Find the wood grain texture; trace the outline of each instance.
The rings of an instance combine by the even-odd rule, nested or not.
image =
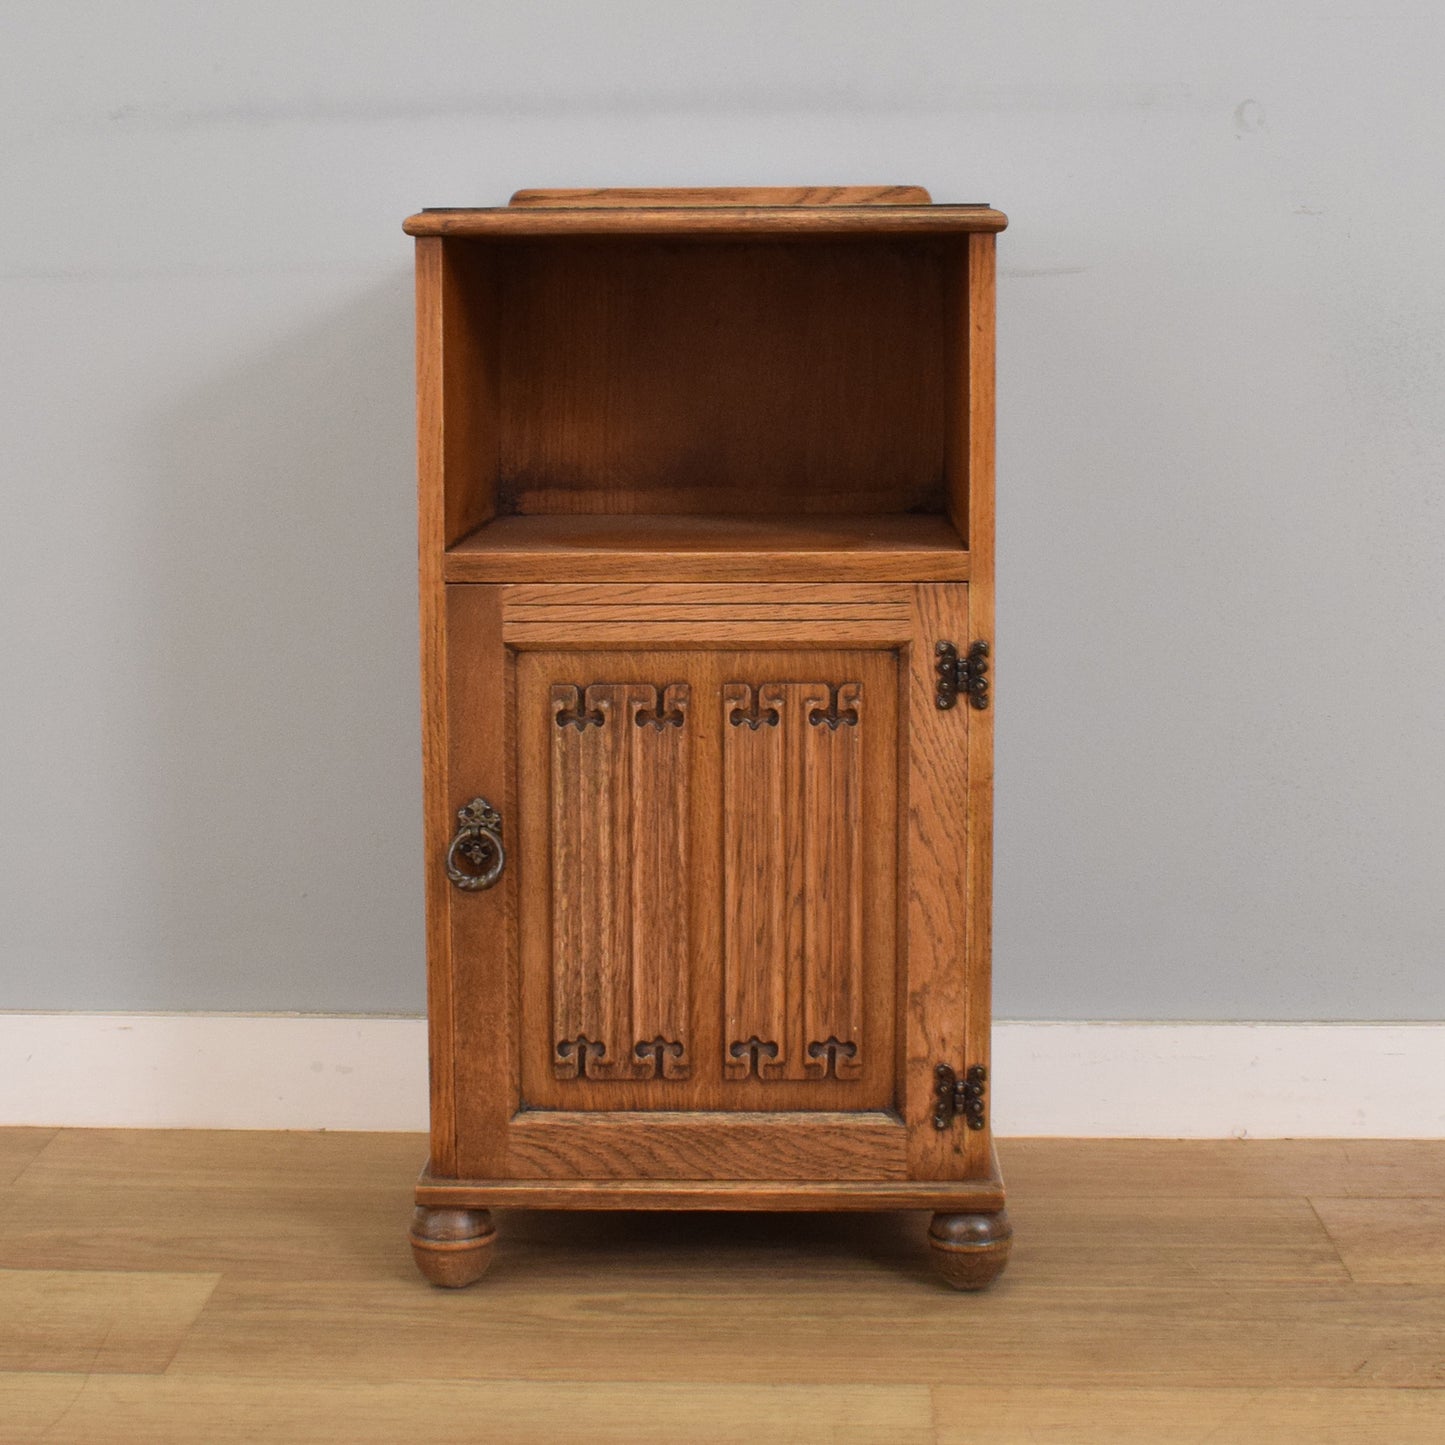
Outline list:
[[[889,1109],[895,1101],[896,873],[899,660],[895,650],[867,647],[868,623],[790,624],[801,629],[829,628],[849,649],[698,649],[703,625],[686,619],[668,634],[672,650],[566,650],[521,650],[517,655],[520,770],[538,804],[521,810],[519,859],[546,859],[546,868],[522,864],[522,1099],[534,1110],[767,1110]],[[729,1056],[729,1046],[750,1036],[730,1032],[728,981],[775,1001],[780,1066],[757,1073]],[[753,730],[728,721],[740,689],[783,698],[797,727]],[[652,1062],[624,1057],[612,1036],[619,1030],[643,1040],[686,1043],[655,1078]],[[613,727],[619,714],[635,716],[685,692],[683,727]],[[741,733],[764,744],[777,736],[783,750],[772,785],[756,759],[730,753]],[[760,620],[729,625],[734,642],[767,644],[775,624]],[[779,828],[790,885],[779,885],[765,841]],[[589,1050],[584,1077],[576,1078],[576,1054]],[[809,1004],[809,981],[831,994]],[[642,782],[648,760],[659,763],[651,782]],[[574,634],[583,623],[545,624]],[[637,821],[642,814],[662,820],[650,830]],[[836,806],[845,812],[837,823],[823,815]]]
[[[1445,1392],[1376,1390],[1197,1388],[1000,1387],[981,1382],[934,1387],[936,1445],[969,1445],[984,1439],[995,1445],[1205,1445],[1437,1445],[1445,1436]]]
[[[798,1203],[848,1207],[868,1186],[776,1186],[779,1213],[722,1214],[624,1213],[510,1211],[499,1219],[498,1261],[483,1286],[458,1296],[431,1291],[412,1273],[402,1228],[410,1204],[404,1158],[425,1148],[421,1136],[61,1131],[18,1184],[0,1188],[0,1246],[39,1261],[0,1301],[0,1340],[12,1369],[25,1348],[40,1372],[0,1375],[0,1439],[117,1442],[253,1439],[390,1440],[435,1429],[438,1439],[528,1439],[587,1421],[590,1438],[733,1440],[739,1423],[752,1435],[845,1439],[850,1411],[863,1441],[913,1440],[918,1400],[931,1394],[936,1412],[924,1439],[1251,1445],[1436,1445],[1445,1419],[1445,1286],[1373,1283],[1350,1279],[1304,1192],[1333,1177],[1362,1199],[1444,1198],[1445,1141],[1008,1141],[1020,1251],[993,1293],[965,1298],[938,1287],[927,1271],[925,1216],[915,1213],[798,1214]],[[728,1185],[694,1184],[693,1201],[727,1202]],[[970,1188],[896,1183],[894,1202],[917,1203],[924,1188]],[[180,1238],[185,1274],[166,1264]]]
[[[720,206],[925,205],[932,203],[929,191],[919,186],[896,185],[892,186],[845,186],[555,189],[526,189],[515,192],[507,203],[512,207],[587,207],[634,208]]]
[[[895,1031],[898,795],[895,788],[899,753],[899,660],[895,650],[831,651],[732,654],[719,657],[716,718],[721,755],[721,788],[712,833],[719,841],[724,1067],[730,1081],[721,1098],[757,1099],[760,1107],[793,1108],[827,1095],[838,1109],[896,1106]],[[752,1037],[778,1045],[778,1054],[749,1069]],[[839,993],[815,1001],[809,990],[836,966]],[[809,1052],[832,1038],[858,1047],[835,1057],[842,1068],[831,1069],[827,1052]],[[827,805],[844,810],[841,827],[820,818]],[[835,730],[825,720],[836,708],[840,721]],[[750,726],[753,703],[758,703],[758,727]],[[856,704],[856,723],[842,721]]]
[[[910,621],[911,594],[905,586],[881,584],[862,589],[844,585],[775,583],[763,589],[654,583],[637,586],[601,585],[514,585],[503,591],[503,614],[505,622],[752,622],[782,620],[797,622]]]
[[[834,588],[832,597],[805,601],[791,600],[785,588],[774,603],[768,600],[773,589],[719,588],[714,600],[696,601],[684,595],[691,588],[657,584],[654,602],[604,599],[610,588],[567,588],[568,595],[590,590],[602,595],[586,601],[513,603],[506,588],[502,637],[511,647],[580,650],[610,646],[667,646],[692,650],[698,648],[886,646],[908,642],[912,618],[907,590],[900,599],[874,599],[870,587]],[[547,588],[533,588],[530,595],[546,594]]]
[[[453,1180],[422,1176],[416,1187],[417,1198],[436,1206],[478,1208],[488,1204],[504,1209],[696,1213],[875,1213],[891,1211],[996,1210],[1003,1206],[1003,1188],[999,1179],[954,1181],[828,1179],[823,1181],[755,1180],[632,1179],[625,1182],[577,1179],[523,1180]]]
[[[517,956],[518,878],[515,851],[522,794],[508,740],[514,736],[512,662],[501,641],[500,587],[447,587],[448,634],[447,707],[449,715],[444,827],[435,829],[448,841],[460,808],[481,795],[501,810],[503,843],[513,854],[496,887],[480,892],[461,892],[445,881],[445,841],[426,858],[428,873],[446,893],[449,934],[437,968],[450,972],[445,989],[453,1011],[447,1029],[449,1053],[439,1052],[439,1036],[433,1032],[431,1062],[433,1078],[451,1072],[452,1103],[446,1119],[454,1120],[455,1137],[449,1141],[433,1115],[433,1160],[439,1147],[453,1149],[458,1172],[496,1172],[504,1155],[506,1123],[519,1105],[516,1081],[518,960]]]
[[[670,602],[662,599],[627,604],[612,604],[604,600],[567,605],[507,606],[506,616],[508,623],[652,623],[659,622],[744,624],[771,621],[839,623],[877,621],[906,622],[910,619],[907,601],[897,604],[877,603],[868,598],[812,604],[797,604],[787,601],[785,596],[773,603],[765,599],[774,589],[769,589],[758,601],[711,604],[697,603],[684,597]],[[598,588],[604,593],[613,589]]]
[[[440,266],[441,357],[441,439],[445,544],[452,544],[495,516],[498,509],[497,477],[501,434],[499,392],[501,371],[495,349],[500,303],[496,260],[485,248],[443,248]]]
[[[1361,1283],[1445,1285],[1445,1198],[1315,1198],[1310,1201],[1353,1280]]]
[[[449,248],[435,239],[421,239],[416,246],[416,336],[420,530],[423,577],[433,579],[440,552],[495,516],[499,410],[497,394],[498,375],[489,341],[495,331],[497,306],[495,268],[484,250]]]
[[[37,1134],[49,1139],[21,1176],[3,1181],[54,1199],[84,1191],[143,1185],[176,1193],[208,1189],[268,1191],[295,1188],[299,1180],[316,1189],[394,1195],[396,1178],[416,1166],[418,1136],[409,1133],[291,1132],[224,1130],[156,1130],[72,1128],[53,1130],[0,1128],[0,1157],[31,1144]]]
[[[874,701],[865,702],[862,682],[725,683],[721,695],[724,778],[722,807],[725,1052],[722,1065],[726,1078],[795,1079],[827,1077],[858,1079],[872,1040],[865,1037],[862,973],[865,898],[864,873],[863,739],[869,729]],[[885,782],[895,772],[894,757],[875,757]],[[890,796],[878,799],[878,811],[892,813],[897,802]]]
[[[628,773],[632,738],[624,728],[628,687],[624,684],[551,684],[546,725],[550,740],[551,946],[550,973],[552,1068],[556,1078],[582,1080],[632,1077],[631,1030],[631,803]],[[575,731],[563,721],[568,714],[577,716],[581,729]]]
[[[1445,1145],[1432,1140],[1197,1140],[1186,1144],[1149,1140],[1117,1140],[1010,1138],[998,1144],[1008,1175],[1021,1194],[1048,1195],[1067,1177],[1071,1200],[1153,1201],[1208,1195],[1235,1200],[1262,1197],[1307,1196],[1376,1199],[1440,1197],[1445,1168]]]
[[[0,1370],[157,1373],[165,1369],[218,1282],[217,1274],[26,1269],[0,1269]]]
[[[692,1067],[688,893],[678,882],[689,877],[690,687],[685,681],[646,683],[552,684],[549,689],[552,772],[550,804],[554,1074],[560,1079],[686,1078]]]
[[[1061,1189],[1061,1178],[1044,1198],[1031,1198],[1013,1189],[1009,1209],[1017,1221],[1021,1243],[1017,1259],[1010,1266],[1010,1283],[1021,1287],[1062,1278],[1074,1260],[1094,1278],[1112,1277],[1117,1288],[1184,1288],[1193,1283],[1221,1288],[1243,1288],[1292,1282],[1330,1288],[1348,1285],[1349,1277],[1329,1237],[1305,1199],[1266,1197],[1227,1202],[1204,1193],[1142,1202],[1121,1198],[1076,1200]],[[1138,1222],[1145,1208],[1153,1221],[1151,1229],[1141,1229]]]
[[[916,1178],[959,1178],[984,1169],[988,1155],[987,1131],[972,1131],[959,1119],[943,1131],[932,1127],[936,1066],[943,1062],[961,1075],[967,1066],[989,1060],[969,1055],[969,1007],[987,1015],[987,995],[970,998],[967,947],[969,914],[975,902],[968,891],[968,736],[976,714],[967,706],[945,711],[936,708],[936,641],[969,636],[970,589],[936,584],[915,589],[914,644],[909,648],[907,787],[909,806],[905,861],[899,866],[908,883],[904,928],[906,967],[901,983],[900,1014],[904,1021],[903,1114],[910,1127],[910,1164]]]
[[[672,616],[722,610],[739,619],[754,611],[773,617],[781,610],[796,615],[825,617],[834,612],[849,616],[908,616],[912,594],[903,584],[874,584],[865,589],[845,584],[773,582],[764,590],[728,585],[690,583],[683,585],[651,582],[632,584],[516,584],[504,590],[504,615],[515,620],[528,613],[561,609],[586,609],[591,616],[614,617],[629,615],[642,608]]]
[[[57,1136],[60,1131],[45,1128],[0,1129],[0,1187],[12,1183],[19,1178]]]
[[[970,461],[969,450],[970,375],[969,364],[971,334],[968,237],[961,237],[950,243],[943,255],[944,359],[944,413],[943,510],[967,547],[969,528]]]
[[[811,247],[540,244],[506,249],[498,264],[506,299],[498,341],[501,510],[518,513],[740,513],[867,514],[942,509],[944,422],[943,251],[928,244],[882,241]]]
[[[886,711],[896,699],[864,699],[862,682],[810,687],[799,699],[801,788],[803,915],[800,1004],[804,1075],[854,1080],[862,1075],[864,1050],[877,1046],[865,1031],[866,999],[864,990],[865,902],[868,898],[864,843],[869,825],[865,812],[865,792],[872,788],[876,810],[896,816],[897,798],[887,785],[896,778],[896,750],[878,777],[864,775],[864,733],[872,728],[872,706],[879,701]],[[897,900],[890,889],[884,904],[892,914]]]
[[[555,1445],[584,1431],[588,1445],[730,1445],[740,1438],[788,1439],[792,1422],[806,1422],[811,1437],[839,1445],[933,1445],[930,1391],[920,1386],[799,1386],[633,1382],[427,1381],[354,1382],[250,1379],[239,1376],[141,1378],[73,1375],[0,1375],[0,1414],[16,1433],[8,1438],[62,1445],[253,1445],[258,1439],[324,1445],[396,1445],[400,1440],[425,1439],[429,1445],[476,1445],[480,1439],[513,1445]]]
[[[1257,1242],[1273,1248],[1274,1218],[1295,1222],[1334,1258],[1324,1227],[1311,1207],[1311,1195],[1369,1201],[1445,1199],[1445,1140],[1130,1140],[1006,1138],[997,1143],[1003,1162],[1020,1183],[1018,1209],[1030,1210],[1057,1256],[1044,1260],[1049,1270],[1064,1270],[1067,1254],[1088,1243],[1109,1250],[1108,1269],[1118,1268],[1119,1250],[1145,1251],[1157,1270],[1166,1250],[1176,1255],[1178,1276],[1198,1271],[1200,1251],[1232,1253],[1258,1274]],[[422,1134],[192,1130],[59,1129],[22,1179],[5,1187],[7,1248],[24,1226],[24,1248],[36,1248],[49,1224],[39,1202],[73,1196],[75,1231],[55,1248],[79,1249],[81,1229],[101,1226],[123,1195],[161,1190],[202,1200],[208,1209],[219,1194],[245,1195],[258,1224],[284,1239],[295,1223],[294,1213],[265,1209],[266,1196],[282,1185],[320,1197],[380,1195],[384,1202],[406,1204],[406,1174],[426,1141]],[[1296,1278],[1302,1261],[1293,1255],[1279,1258],[1270,1279]],[[0,1149],[33,1131],[0,1128]],[[1350,1186],[1350,1195],[1325,1196],[1328,1181]],[[1220,1212],[1217,1201],[1227,1197],[1242,1213]],[[1335,1257],[1334,1282],[1347,1282],[1349,1276]],[[1124,1282],[1146,1283],[1143,1265]],[[303,1256],[314,1247],[309,1240],[294,1247]],[[105,1248],[120,1249],[119,1236],[106,1240]],[[156,1245],[165,1241],[164,1230],[151,1231]],[[143,1217],[137,1212],[125,1227],[137,1226]],[[368,1218],[363,1233],[382,1226]],[[1125,1228],[1131,1219],[1149,1228]],[[1197,1221],[1213,1220],[1206,1233]]]
[[[739,1438],[787,1437],[799,1421],[829,1445],[1010,1445],[1434,1445],[1445,1437],[1445,1392],[1366,1389],[1097,1388],[1001,1387],[979,1382],[936,1386],[873,1384],[802,1385],[533,1381],[522,1380],[391,1382],[250,1379],[232,1374],[184,1377],[62,1374],[0,1375],[0,1413],[21,1441],[43,1439],[56,1445],[249,1445],[258,1438],[326,1445],[387,1445],[416,1434],[434,1445],[475,1445],[478,1420],[507,1445],[553,1445],[585,1418],[588,1441],[601,1445],[731,1445]]]
[[[538,1110],[518,1117],[509,1131],[508,1169],[517,1180],[676,1180],[761,1181],[834,1179],[879,1182],[903,1179],[906,1174],[905,1137],[896,1117],[886,1113],[786,1113],[614,1112],[586,1115]]]
[[[995,632],[995,299],[996,253],[994,236],[979,235],[967,240],[968,528],[973,565],[968,593],[967,642],[985,641],[989,648],[990,706],[984,710],[957,709],[967,713],[967,773],[965,955],[967,1005],[966,1063],[991,1065],[994,733],[998,648]],[[982,1166],[988,1148],[983,1133],[968,1131],[963,1150],[969,1169]]]
[[[1004,214],[987,206],[935,203],[927,206],[859,205],[613,208],[516,207],[422,211],[407,218],[402,229],[414,237],[483,238],[623,236],[753,240],[767,238],[785,240],[873,237],[926,237],[1001,231],[1009,224]]]
[[[784,1076],[791,1050],[787,1012],[789,973],[795,971],[792,941],[799,935],[802,893],[797,850],[790,846],[788,815],[790,799],[789,734],[781,723],[787,699],[782,684],[728,683],[721,694],[723,723],[722,868],[724,1050],[721,1065],[725,1078],[773,1080]]]
[[[644,1078],[687,1080],[694,1067],[694,1041],[690,1038],[692,957],[690,893],[680,882],[692,878],[691,803],[691,692],[686,682],[654,689],[651,698],[631,694],[624,724],[630,735],[629,789],[631,818],[630,943],[631,1052],[634,1069]]]
[[[304,1161],[287,1177],[266,1187],[193,1182],[181,1187],[141,1182],[152,1176],[138,1172],[134,1182],[86,1183],[78,1194],[48,1186],[20,1186],[0,1207],[0,1269],[210,1275],[223,1269],[231,1278],[294,1279],[299,1271],[332,1281],[377,1279],[381,1275],[409,1282],[415,1275],[405,1237],[407,1188],[426,1145],[408,1135],[408,1157],[403,1163],[379,1148],[371,1156],[375,1179],[356,1169],[345,1187],[307,1185]],[[357,1246],[365,1240],[385,1240],[385,1250]],[[194,1157],[205,1157],[205,1146],[198,1145]],[[320,1174],[325,1151],[317,1151]]]
[[[979,1308],[917,1270],[910,1260],[924,1252],[920,1231],[895,1225],[897,1244],[842,1229],[850,1219],[818,1221],[802,1243],[796,1217],[772,1228],[747,1216],[683,1217],[582,1235],[573,1216],[558,1216],[552,1259],[518,1248],[510,1278],[497,1265],[484,1287],[455,1297],[449,1314],[422,1313],[419,1327],[397,1328],[419,1312],[414,1297],[401,1307],[393,1280],[377,1285],[222,1281],[169,1367],[174,1376],[224,1373],[239,1354],[251,1374],[282,1378],[697,1380],[702,1382],[956,1384],[966,1337],[968,1370],[977,1379],[1032,1385],[1209,1386],[1435,1389],[1441,1385],[1439,1297],[1405,1289],[1279,1286],[1228,1290],[1187,1287],[1130,1291],[1123,1311],[1120,1293],[1094,1280],[1032,1291],[1025,1305],[1007,1275]],[[587,1270],[580,1283],[576,1255],[561,1244],[587,1238]],[[638,1254],[638,1237],[645,1228],[662,1245]],[[744,1326],[719,1300],[734,1300],[748,1315]]]
[[[626,621],[525,621],[504,623],[502,636],[508,646],[518,649],[572,649],[580,652],[627,647],[692,650],[700,646],[719,649],[758,648],[787,648],[796,650],[856,646],[885,649],[907,641],[910,633],[909,621],[875,617],[810,620],[734,619],[729,617],[716,620]]]
[[[666,822],[675,831],[686,818],[696,726],[695,681],[684,658],[634,651],[621,654],[519,653],[516,668],[518,770],[527,800],[519,816],[521,869],[520,1099],[530,1108],[666,1107],[685,1081],[653,1078],[652,1065],[635,1057],[635,928],[643,896],[656,894],[664,884],[649,864],[659,858],[654,850],[637,857],[633,845],[638,801],[633,782],[635,764],[662,770],[653,796],[683,789]],[[665,1039],[683,1044],[690,1066],[699,1046],[690,992],[691,922],[687,890],[674,888],[662,920],[672,938],[663,959],[641,961],[650,976],[670,965],[690,982],[668,985],[671,1017]],[[682,728],[637,728],[633,708],[664,706],[669,690],[675,700],[685,696]],[[672,848],[688,848],[685,830],[672,838]]]
[[[603,582],[607,583],[728,582],[776,583],[873,581],[962,580],[969,576],[970,559],[954,526],[942,515],[886,514],[863,517],[800,517],[777,514],[762,518],[715,516],[515,516],[499,518],[457,542],[445,556],[446,578],[454,582]]]
[[[446,444],[446,329],[448,269],[441,241],[424,238],[416,246],[416,386],[418,458],[418,549],[423,810],[424,881],[430,1073],[429,1077],[432,1156],[438,1167],[457,1171],[454,1070],[456,1040],[453,1011],[449,888],[437,860],[444,856],[450,838],[448,799],[447,627],[443,559],[448,542]]]

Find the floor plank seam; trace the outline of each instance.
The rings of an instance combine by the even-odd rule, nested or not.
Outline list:
[[[1267,1391],[1252,1391],[1205,1435],[1200,1437],[1198,1445],[1209,1445],[1209,1441],[1219,1439],[1223,1431],[1237,1421],[1247,1412],[1255,1408],[1262,1397],[1268,1393]]]
[[[1357,1285],[1361,1282],[1355,1277],[1343,1252],[1320,1213],[1313,1196],[1305,1196],[1305,1200],[1324,1234],[1325,1237],[1351,1284]]]
[[[6,1187],[12,1188],[18,1186],[24,1179],[27,1173],[38,1164],[63,1132],[60,1128],[51,1129],[44,1143],[22,1166],[19,1172],[11,1179]]]

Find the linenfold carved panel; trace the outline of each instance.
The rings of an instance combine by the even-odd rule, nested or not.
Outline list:
[[[862,774],[863,684],[729,682],[723,686],[723,886],[725,1078],[740,1080],[754,1075],[765,1080],[856,1079],[862,1071],[863,857]]]
[[[678,882],[688,876],[691,729],[687,725],[689,684],[602,683],[584,687],[556,683],[549,688],[552,717],[551,775],[553,1072],[558,1079],[681,1079],[690,1076],[688,890]]]

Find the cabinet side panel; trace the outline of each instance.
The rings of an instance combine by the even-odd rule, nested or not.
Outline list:
[[[939,1062],[961,1071],[968,1045],[967,930],[972,901],[968,893],[968,846],[966,817],[968,706],[942,710],[936,706],[935,642],[945,639],[960,645],[968,635],[968,594],[965,585],[922,585],[915,590],[914,644],[909,651],[907,892],[904,919],[906,946],[904,1116],[908,1126],[911,1177],[949,1179],[968,1177],[968,1130],[960,1119],[944,1130],[933,1129],[934,1071]]]
[[[438,280],[441,325],[442,445],[445,472],[444,491],[445,546],[452,544],[495,516],[499,436],[497,338],[499,297],[496,282],[496,260],[491,247],[475,243],[438,241],[441,251]]]
[[[945,495],[948,515],[970,554],[969,581],[991,590],[994,576],[994,504],[996,237],[979,234],[954,242],[945,271],[946,343],[946,375]],[[989,636],[978,621],[981,603],[976,596],[973,608],[978,635]]]
[[[496,458],[495,385],[484,362],[491,290],[478,247],[460,249],[437,238],[419,238],[416,245],[416,324],[419,588],[426,917],[432,1170],[443,1175],[459,1168],[457,969],[452,896],[443,861],[461,800],[452,801],[453,777],[463,789],[468,769],[458,755],[450,717],[456,708],[449,689],[470,687],[470,680],[449,676],[450,627],[443,567],[446,545],[494,514]],[[463,608],[461,627],[474,631],[480,644],[500,649],[500,614],[494,588],[477,588],[472,602],[489,610],[487,623]],[[488,796],[498,802],[502,785],[499,779]]]
[[[992,234],[971,236],[967,241],[966,376],[966,432],[968,485],[966,531],[959,515],[952,518],[965,536],[971,555],[970,581],[974,584],[971,607],[976,636],[991,637],[993,618],[995,507],[995,381],[996,243]]]
[[[945,263],[944,289],[946,398],[945,402],[944,497],[948,518],[967,548],[969,536],[969,514],[970,498],[969,417],[970,267],[967,237],[950,242]]]
[[[968,533],[973,559],[968,591],[969,641],[984,640],[990,645],[990,669],[997,667],[995,628],[995,365],[996,241],[992,234],[971,236],[968,241],[968,412],[969,498]],[[968,922],[967,955],[969,1014],[968,1062],[990,1067],[991,1021],[991,941],[993,846],[994,707],[968,713]],[[990,1164],[990,1131],[968,1131],[967,1149],[969,1176],[981,1174]]]
[[[509,752],[512,665],[501,641],[500,588],[465,585],[446,589],[449,654],[447,696],[449,747],[439,844],[428,856],[427,867],[449,899],[450,924],[445,959],[453,1016],[451,1073],[454,1077],[457,1170],[466,1175],[499,1170],[504,1157],[506,1124],[516,1107],[516,943],[517,881],[520,863],[516,793]],[[478,892],[458,893],[445,878],[445,854],[458,809],[480,795],[499,808],[508,860],[496,887]]]
[[[441,859],[448,841],[445,588],[441,577],[445,541],[442,424],[443,399],[442,244],[438,239],[419,239],[416,245],[416,331],[420,654],[427,978],[430,1082],[431,1168],[440,1175],[456,1173],[455,1079],[452,1071],[455,1048],[450,941],[450,895]]]

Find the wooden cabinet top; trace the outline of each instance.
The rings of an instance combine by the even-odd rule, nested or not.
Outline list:
[[[1002,231],[1008,217],[984,204],[933,204],[926,189],[910,186],[674,189],[525,190],[515,193],[507,207],[427,209],[406,219],[403,229],[412,236],[495,238],[535,236],[640,235],[727,237],[862,235],[939,235]]]

